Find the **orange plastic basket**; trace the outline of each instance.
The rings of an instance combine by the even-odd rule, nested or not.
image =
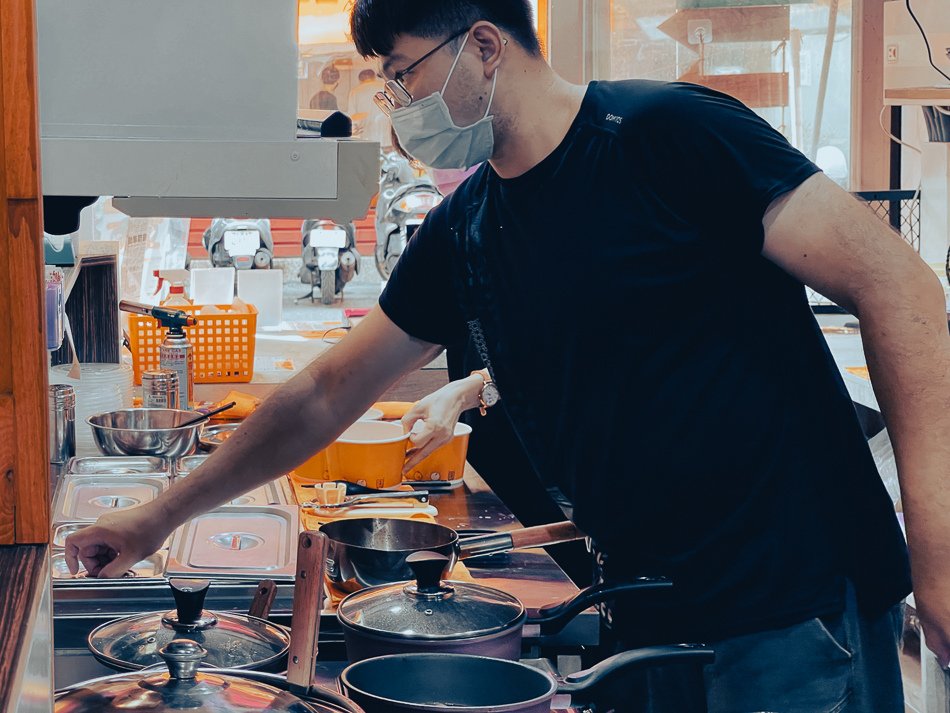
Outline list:
[[[256,337],[257,309],[249,305],[250,311],[232,314],[228,312],[230,306],[219,306],[223,314],[199,314],[201,306],[179,308],[196,317],[198,324],[184,330],[194,349],[194,378],[196,383],[246,383],[252,380]],[[129,318],[129,336],[132,355],[135,384],[140,385],[143,371],[159,368],[159,349],[167,330],[154,318],[132,314]]]

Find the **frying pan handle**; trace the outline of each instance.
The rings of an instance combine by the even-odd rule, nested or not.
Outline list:
[[[585,700],[597,688],[616,675],[624,674],[654,666],[669,663],[682,664],[693,663],[698,666],[704,666],[713,662],[715,658],[714,651],[704,645],[688,644],[686,645],[662,646],[650,647],[626,651],[611,657],[586,670],[567,676],[558,687],[558,693],[573,695],[583,693]],[[577,699],[571,704],[577,704]]]
[[[205,599],[211,582],[207,580],[185,579],[173,578],[169,582],[176,604],[178,623],[184,626],[195,625],[201,617]]]
[[[537,615],[528,617],[528,624],[540,625],[540,633],[545,636],[559,633],[574,618],[589,607],[628,594],[668,590],[674,585],[669,579],[658,577],[654,578],[642,577],[630,582],[611,584],[600,584],[584,589],[571,599],[565,602],[540,609]]]
[[[255,596],[248,610],[248,615],[260,619],[266,619],[270,612],[272,605],[277,593],[277,584],[272,580],[264,580],[259,583],[256,591]]]
[[[288,657],[287,681],[292,692],[305,696],[313,687],[318,645],[321,613],[324,597],[324,573],[328,549],[328,540],[323,533],[307,530],[299,535],[297,555],[297,569],[294,590],[291,641]]]
[[[459,557],[463,559],[506,552],[510,550],[545,546],[583,539],[585,535],[572,522],[564,522],[483,535],[465,539],[459,543]]]
[[[571,522],[566,521],[560,523],[548,524],[509,532],[513,549],[522,549],[540,546],[545,546],[584,539],[585,535]]]

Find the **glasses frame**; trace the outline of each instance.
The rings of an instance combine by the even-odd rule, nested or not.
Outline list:
[[[466,28],[454,34],[405,68],[395,73],[394,78],[386,82],[384,90],[374,94],[374,102],[387,116],[397,109],[408,107],[414,99],[412,95],[405,86],[402,81],[405,76],[409,74],[423,62],[453,41],[466,34],[470,28]]]

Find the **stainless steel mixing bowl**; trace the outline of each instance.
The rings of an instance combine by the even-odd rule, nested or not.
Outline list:
[[[102,453],[111,456],[147,456],[173,458],[189,455],[195,451],[202,423],[180,428],[179,424],[202,415],[194,411],[166,409],[127,409],[94,415],[87,420],[92,430],[95,442]]]

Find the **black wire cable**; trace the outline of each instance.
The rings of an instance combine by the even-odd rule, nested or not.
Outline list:
[[[931,47],[925,31],[914,12],[911,6],[911,0],[905,0],[907,9],[911,17],[918,28],[924,41],[928,55],[928,59],[932,67],[945,78],[950,82],[950,76],[939,68],[934,62]]]

